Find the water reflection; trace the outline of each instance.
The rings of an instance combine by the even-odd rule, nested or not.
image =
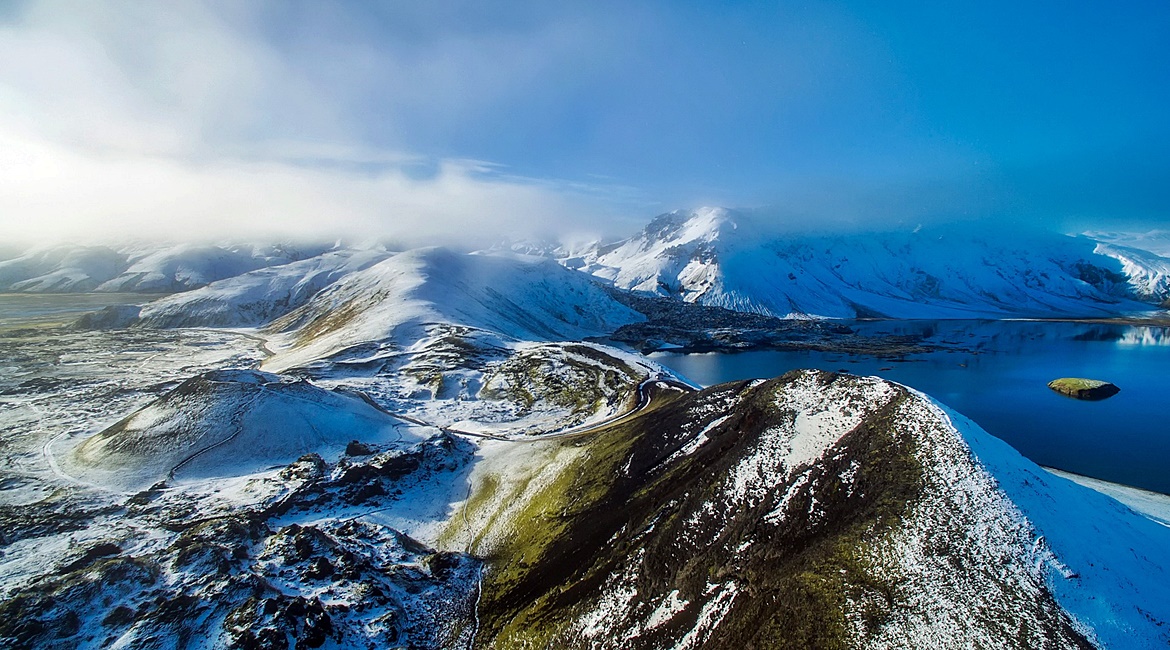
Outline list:
[[[1141,326],[1107,323],[1052,322],[1046,321],[856,321],[849,324],[851,329],[859,334],[875,336],[886,335],[921,336],[936,344],[973,347],[977,349],[1009,351],[1027,342],[1070,340],[1077,341],[1112,342],[1123,345],[1144,346],[1170,346],[1170,326]]]
[[[1128,334],[1120,331],[1116,328],[1100,327],[1096,327],[1087,331],[1081,332],[1074,336],[1074,340],[1087,341],[1118,341]]]
[[[1130,327],[1117,341],[1118,345],[1133,346],[1170,346],[1170,328],[1164,327]]]

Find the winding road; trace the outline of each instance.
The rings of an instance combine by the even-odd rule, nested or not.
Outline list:
[[[640,382],[636,388],[637,402],[633,408],[622,413],[615,414],[599,422],[590,422],[563,429],[540,434],[528,435],[521,437],[509,437],[486,433],[469,431],[428,423],[419,419],[387,411],[391,415],[412,423],[436,428],[444,432],[457,435],[508,442],[528,442],[587,435],[599,430],[612,426],[633,418],[650,406],[653,398],[652,389],[659,384],[664,388],[681,392],[693,392],[694,387],[658,374]]]

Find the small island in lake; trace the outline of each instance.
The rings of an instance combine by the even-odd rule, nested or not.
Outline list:
[[[1052,381],[1047,384],[1050,389],[1077,399],[1094,401],[1106,399],[1121,391],[1117,386],[1109,382],[1098,380],[1079,378],[1060,378]]]

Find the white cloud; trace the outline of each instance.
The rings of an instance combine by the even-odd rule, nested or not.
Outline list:
[[[83,150],[0,132],[0,231],[31,238],[104,239],[124,237],[192,238],[271,235],[292,237],[393,236],[418,242],[434,237],[531,231],[534,224],[563,223],[590,212],[590,206],[538,185],[483,177],[478,167],[447,161],[429,178],[417,179],[395,166],[371,174],[333,168],[305,167],[278,161],[216,161],[206,164],[136,153]]]
[[[536,230],[613,210],[604,198],[578,184],[534,180],[506,175],[506,170],[460,160],[433,160],[405,151],[368,146],[362,141],[360,124],[345,113],[349,99],[298,70],[291,58],[254,32],[256,16],[233,4],[213,9],[199,2],[133,3],[31,3],[17,21],[0,27],[0,229],[9,238],[216,237],[279,234],[287,236],[378,235],[411,238]],[[409,60],[383,59],[404,84],[431,73],[441,76],[431,86],[444,107],[458,105],[457,65],[446,60],[423,62],[413,71]],[[338,64],[361,59],[362,47],[347,49]],[[418,105],[427,90],[413,87],[408,101]],[[476,57],[475,51],[438,48],[447,52]],[[415,173],[420,164],[431,172]]]

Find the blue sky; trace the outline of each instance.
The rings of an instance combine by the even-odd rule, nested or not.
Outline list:
[[[1063,228],[1149,228],[1170,224],[1170,3],[992,2],[527,3],[261,2],[102,3],[61,1],[3,3],[0,15],[0,164],[0,225],[34,235],[83,235],[112,231],[173,233],[261,231],[419,233],[518,230],[628,230],[658,212],[700,205],[767,206],[778,221],[851,223],[861,227],[900,227],[946,220],[1012,221]]]

